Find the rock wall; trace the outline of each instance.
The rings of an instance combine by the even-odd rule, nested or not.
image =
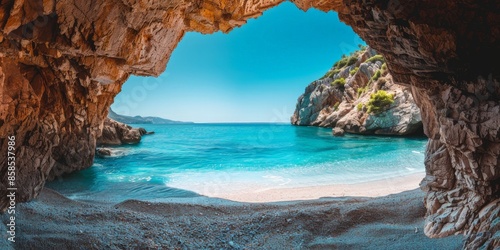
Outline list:
[[[7,158],[7,136],[16,135],[17,201],[26,201],[36,196],[47,178],[91,166],[96,137],[100,134],[103,119],[114,97],[129,74],[146,75],[157,75],[163,71],[173,49],[186,31],[209,33],[219,30],[227,32],[236,26],[244,24],[246,19],[259,16],[264,10],[279,4],[282,0],[157,1],[141,0],[104,0],[100,1],[54,0],[3,0],[0,9],[0,153],[0,208],[6,209]],[[421,185],[426,192],[427,217],[425,233],[433,238],[458,233],[468,234],[466,247],[471,248],[500,246],[499,224],[500,204],[500,99],[499,67],[500,49],[500,2],[496,0],[461,1],[402,0],[292,0],[298,7],[337,11],[341,20],[349,25],[372,47],[386,58],[388,68],[395,82],[411,85],[413,97],[421,109],[424,131],[430,139],[426,159],[427,176]]]
[[[466,248],[473,249],[483,246],[489,249],[500,246],[499,223],[494,218],[499,216],[500,180],[500,103],[500,76],[498,59],[500,55],[500,1],[457,2],[423,1],[344,1],[349,7],[348,13],[340,12],[340,18],[347,23],[369,44],[386,58],[395,82],[411,84],[414,98],[421,109],[424,131],[430,139],[426,155],[426,177],[420,186],[427,192],[425,203],[427,210],[425,233],[431,237],[442,237],[462,232],[467,235]]]
[[[17,202],[28,201],[38,194],[46,180],[62,174],[86,168],[92,165],[96,144],[96,139],[100,136],[108,108],[130,74],[158,76],[164,69],[171,53],[186,31],[195,31],[208,33],[220,30],[227,32],[234,27],[244,24],[246,19],[259,16],[263,10],[274,6],[281,1],[263,1],[239,2],[182,1],[110,0],[103,1],[5,0],[0,6],[0,140],[1,150],[0,167],[0,211],[7,207],[6,193],[7,183],[7,136],[15,135],[16,139]]]
[[[298,98],[296,108],[291,120],[293,125],[332,127],[334,135],[341,135],[345,132],[361,134],[405,135],[422,132],[422,125],[420,111],[413,99],[410,87],[394,84],[391,74],[388,71],[384,59],[373,50],[368,48],[353,53],[337,62],[327,73],[324,77],[313,82],[305,88],[305,93]],[[391,96],[392,103],[383,103],[378,106],[381,110],[375,111],[370,110],[370,100],[371,96],[381,92]],[[349,62],[346,66],[341,66],[340,62]]]

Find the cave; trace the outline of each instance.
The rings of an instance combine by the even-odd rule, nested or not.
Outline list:
[[[244,25],[247,19],[259,17],[265,10],[280,4],[283,0],[227,1],[177,1],[159,2],[144,0],[113,0],[84,2],[73,0],[56,1],[46,0],[5,0],[0,7],[1,32],[0,37],[0,139],[2,152],[8,151],[9,136],[15,136],[16,142],[18,201],[28,201],[36,197],[48,179],[91,166],[95,151],[96,137],[101,133],[103,121],[114,98],[130,75],[157,76],[164,70],[172,52],[187,31],[210,33],[217,31],[229,32],[235,27]],[[351,26],[360,37],[386,58],[388,68],[397,83],[410,85],[413,96],[421,110],[424,132],[429,138],[426,154],[426,176],[420,187],[426,192],[425,205],[427,210],[425,232],[428,237],[443,237],[459,233],[467,235],[466,246],[472,250],[482,246],[489,249],[500,246],[500,224],[494,222],[500,215],[500,72],[500,2],[494,0],[468,1],[363,0],[325,1],[294,0],[295,5],[304,10],[311,8],[338,12],[340,20]],[[3,152],[0,159],[0,206],[4,211],[8,206],[8,158]]]

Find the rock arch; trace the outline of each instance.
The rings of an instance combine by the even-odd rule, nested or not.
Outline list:
[[[95,141],[101,130],[102,122],[113,99],[130,74],[156,76],[164,70],[171,53],[186,31],[209,33],[219,30],[226,32],[237,26],[243,25],[247,19],[257,17],[265,10],[279,4],[283,0],[221,0],[217,1],[197,0],[193,1],[113,0],[91,1],[65,0],[5,0],[0,7],[0,143],[2,152],[7,152],[7,135],[15,135],[17,144],[17,172],[18,200],[25,201],[34,198],[42,188],[46,179],[90,166],[94,155]],[[429,237],[441,237],[456,233],[468,234],[466,247],[500,246],[500,224],[494,222],[500,215],[500,72],[500,3],[496,0],[465,1],[399,0],[291,0],[301,9],[314,8],[337,11],[341,20],[351,26],[368,44],[386,57],[389,69],[397,82],[411,85],[414,97],[421,109],[426,133],[430,138],[427,150],[426,165],[427,175],[421,186],[427,193],[425,201],[427,212],[425,232]],[[0,159],[0,207],[6,208],[7,160],[3,153]]]

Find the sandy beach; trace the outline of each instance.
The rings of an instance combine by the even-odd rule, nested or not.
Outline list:
[[[422,179],[425,177],[425,172],[405,176],[393,177],[380,180],[350,184],[320,185],[307,187],[275,188],[262,188],[258,186],[246,186],[244,190],[249,190],[242,192],[236,192],[230,189],[221,189],[216,193],[208,192],[204,193],[205,189],[192,190],[203,195],[216,198],[220,198],[242,202],[271,202],[297,200],[312,200],[327,197],[343,197],[347,196],[354,197],[374,197],[383,196],[417,188]]]
[[[264,192],[242,194],[231,198],[252,201],[252,203],[231,201],[225,199],[205,197],[167,199],[162,202],[152,202],[129,200],[116,204],[95,204],[71,200],[50,189],[45,189],[37,199],[17,206],[16,243],[7,242],[5,232],[0,239],[0,249],[461,249],[462,236],[454,236],[442,239],[430,239],[422,233],[425,211],[423,204],[423,191],[414,188],[418,185],[417,176],[405,178],[350,185],[313,187],[297,189],[269,190]],[[305,200],[297,201],[255,203],[259,201],[283,200],[291,198]],[[344,197],[328,198],[314,198],[335,195]],[[5,223],[1,223],[0,230],[6,232]],[[397,193],[386,196],[368,197],[388,193]],[[5,213],[1,217],[3,222],[8,221]],[[413,190],[403,191],[407,186],[412,186]]]

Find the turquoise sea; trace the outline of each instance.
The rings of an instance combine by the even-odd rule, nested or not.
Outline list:
[[[300,187],[335,184],[357,183],[416,173],[424,172],[424,153],[427,139],[422,137],[401,138],[397,137],[349,135],[342,137],[332,137],[331,129],[312,127],[298,127],[287,124],[208,124],[158,125],[144,124],[139,126],[156,133],[144,136],[140,144],[116,147],[112,148],[114,156],[95,159],[95,163],[91,168],[61,177],[47,184],[47,187],[54,189],[73,199],[109,202],[117,202],[127,199],[156,200],[180,197],[195,197],[200,193],[211,196],[223,192],[243,190],[250,187],[268,188]]]

